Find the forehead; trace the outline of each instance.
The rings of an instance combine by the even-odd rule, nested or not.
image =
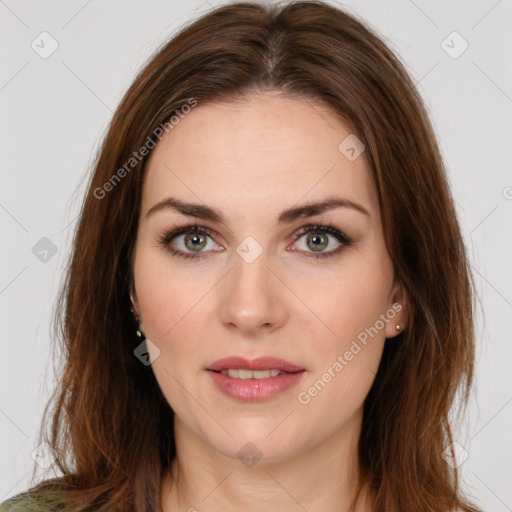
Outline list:
[[[379,208],[363,152],[357,159],[349,159],[339,148],[340,144],[354,135],[349,124],[324,104],[307,99],[285,97],[274,94],[261,94],[230,102],[213,102],[197,105],[187,115],[183,114],[179,122],[154,148],[147,164],[144,183],[142,213],[168,195],[189,201],[202,201],[230,215],[230,209],[235,216],[254,206],[268,208],[267,213],[282,211],[285,206],[322,199],[327,196],[338,195],[364,204],[369,211]]]

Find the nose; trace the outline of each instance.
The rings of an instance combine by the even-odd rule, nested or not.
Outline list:
[[[246,258],[243,252],[233,254],[233,267],[224,280],[222,295],[221,320],[229,329],[236,329],[248,336],[258,336],[258,332],[272,332],[282,326],[287,319],[286,296],[287,288],[279,278],[275,269],[271,268],[271,261],[264,250],[256,259]]]

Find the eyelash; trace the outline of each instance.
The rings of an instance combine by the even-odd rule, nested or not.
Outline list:
[[[158,237],[158,243],[162,246],[170,251],[173,256],[181,257],[187,259],[197,259],[202,257],[197,252],[197,255],[170,248],[169,245],[174,238],[182,234],[197,233],[212,237],[213,231],[208,228],[196,225],[188,225],[163,232]],[[329,257],[337,255],[343,248],[351,245],[352,241],[345,234],[334,227],[330,224],[326,225],[306,225],[298,232],[294,234],[295,238],[294,243],[309,232],[331,234],[341,243],[340,247],[332,251],[324,253],[306,253],[308,257],[312,257],[317,259]]]

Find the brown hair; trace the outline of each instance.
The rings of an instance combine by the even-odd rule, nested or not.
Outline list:
[[[458,391],[465,405],[472,380],[474,351],[472,279],[440,152],[423,102],[403,65],[374,31],[348,13],[318,1],[302,1],[268,7],[255,3],[235,3],[216,8],[186,27],[160,48],[136,78],[120,103],[98,153],[73,242],[72,256],[55,314],[64,362],[59,386],[44,412],[43,427],[50,412],[52,423],[47,438],[62,476],[44,481],[30,490],[32,494],[51,490],[63,497],[68,511],[158,511],[161,471],[169,467],[175,454],[172,410],[161,393],[150,366],[144,366],[133,354],[138,342],[130,309],[131,261],[137,228],[146,155],[128,168],[126,164],[157,130],[192,98],[200,105],[208,101],[242,98],[247,94],[269,91],[322,102],[349,122],[366,147],[365,154],[379,198],[387,248],[408,298],[408,328],[385,347],[380,368],[365,403],[360,445],[361,481],[372,484],[375,512],[446,512],[458,508],[468,512],[478,510],[461,496],[456,470],[443,459],[443,452],[453,439],[448,417]],[[122,180],[111,179],[123,167]]]

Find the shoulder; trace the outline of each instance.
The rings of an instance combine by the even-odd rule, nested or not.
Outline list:
[[[54,509],[26,493],[22,493],[8,499],[0,504],[0,512],[53,512]]]
[[[34,502],[35,500],[25,494],[21,494],[13,497],[4,502],[0,503],[0,512],[27,512],[33,510]]]
[[[11,498],[4,502],[0,503],[0,512],[19,512],[31,510],[32,505],[33,503],[33,499],[22,495],[20,495]]]

